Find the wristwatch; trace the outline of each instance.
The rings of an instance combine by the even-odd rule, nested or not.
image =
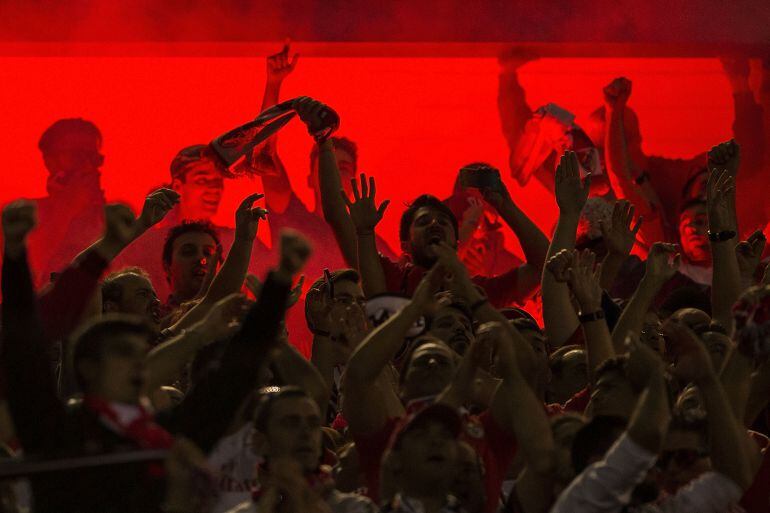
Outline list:
[[[730,240],[737,236],[737,232],[733,230],[727,230],[716,232],[712,232],[710,229],[707,233],[710,241],[715,242],[722,242]]]
[[[605,318],[605,314],[602,308],[596,311],[589,313],[579,313],[578,318],[580,323],[585,323],[600,320]]]

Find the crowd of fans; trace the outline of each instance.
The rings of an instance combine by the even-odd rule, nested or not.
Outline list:
[[[208,144],[184,147],[172,161],[169,185],[150,192],[138,217],[126,205],[105,203],[100,184],[101,133],[83,119],[62,119],[46,130],[39,143],[48,174],[48,198],[11,202],[2,211],[2,350],[0,354],[0,506],[7,512],[321,513],[396,512],[403,513],[770,512],[770,269],[763,260],[766,211],[761,201],[770,182],[763,172],[762,110],[748,93],[736,90],[736,136],[687,163],[643,155],[636,119],[627,105],[631,82],[618,78],[604,89],[606,104],[591,118],[597,125],[580,129],[558,105],[531,111],[515,76],[519,63],[508,63],[501,74],[500,109],[511,150],[511,173],[524,185],[533,175],[551,190],[560,216],[552,233],[544,234],[517,205],[495,169],[480,161],[462,168],[450,199],[424,194],[411,202],[399,222],[400,257],[375,232],[389,201],[378,201],[375,178],[357,174],[357,145],[348,139],[319,134],[327,106],[306,96],[290,104],[315,139],[308,180],[317,198],[312,212],[293,193],[273,136],[241,165],[262,178],[264,193],[247,196],[234,214],[234,229],[212,225],[226,180],[234,175]],[[263,110],[278,103],[281,84],[298,63],[287,47],[269,59]],[[501,246],[506,225],[521,242],[524,263]],[[273,253],[255,237],[261,223],[271,224]],[[741,66],[730,63],[731,83],[740,84]]]

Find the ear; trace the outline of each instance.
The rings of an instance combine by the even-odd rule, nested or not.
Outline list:
[[[103,313],[114,313],[119,312],[119,307],[115,302],[111,301],[106,301],[108,302],[104,302],[102,307]]]
[[[180,190],[183,184],[183,181],[178,178],[173,178],[171,184],[171,188],[176,191]]]
[[[89,358],[84,358],[75,364],[77,372],[76,374],[83,378],[83,388],[91,388],[92,384],[96,382],[99,374],[99,362]]]

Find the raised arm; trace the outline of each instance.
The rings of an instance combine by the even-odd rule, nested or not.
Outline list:
[[[645,317],[662,286],[672,278],[679,268],[681,258],[675,245],[658,242],[653,245],[647,257],[645,273],[636,290],[620,316],[612,334],[612,345],[617,354],[622,353],[626,338],[630,335],[638,337],[643,327]]]
[[[209,288],[205,293],[202,300],[192,308],[171,328],[172,332],[177,332],[182,329],[189,327],[204,318],[207,313],[217,302],[231,294],[238,293],[243,286],[247,273],[258,228],[259,221],[266,218],[267,211],[258,207],[253,207],[253,203],[265,195],[259,194],[253,194],[244,199],[236,211],[235,218],[235,237],[229,252],[220,270],[213,279]]]
[[[272,358],[272,366],[284,384],[296,386],[304,390],[317,404],[322,414],[320,418],[326,418],[325,412],[328,406],[331,393],[331,389],[326,384],[323,377],[315,366],[301,355],[295,348],[290,345],[285,337],[281,337],[282,339]]]
[[[324,218],[332,228],[343,256],[350,267],[357,269],[357,244],[355,228],[349,216],[344,202],[339,192],[342,188],[340,176],[332,140],[328,139],[319,143],[319,181]],[[319,114],[325,106],[320,102],[307,97],[302,97],[295,101],[294,108],[302,120],[308,125],[309,131],[315,132],[317,127],[322,126],[322,122]]]
[[[398,411],[389,411],[384,405],[399,403],[397,397],[393,400],[396,393],[384,378],[384,371],[401,348],[408,331],[417,320],[424,315],[426,308],[433,302],[433,294],[437,291],[443,277],[441,267],[435,266],[425,276],[407,305],[370,333],[353,352],[349,360],[343,379],[343,391],[345,398],[343,405],[343,412],[353,431],[357,433],[366,434],[372,433],[384,426],[388,418],[403,415],[403,407]]]
[[[605,161],[611,185],[614,191],[618,196],[628,200],[639,207],[639,214],[649,219],[657,217],[660,209],[660,200],[643,173],[633,161],[629,152],[624,120],[627,102],[630,96],[632,87],[631,81],[624,77],[614,79],[603,91],[605,102]]]
[[[600,284],[601,264],[595,265],[595,254],[586,249],[581,253],[575,250],[573,254],[572,265],[567,271],[569,287],[580,309],[579,318],[584,334],[589,377],[593,378],[593,373],[601,363],[615,355],[612,345],[610,334],[601,304],[602,292]]]
[[[2,354],[0,358],[1,370],[6,378],[6,396],[16,433],[26,453],[37,455],[55,450],[65,416],[64,408],[57,396],[55,381],[51,368],[41,323],[38,317],[33,284],[27,258],[27,237],[36,225],[36,212],[34,203],[23,201],[16,201],[3,208],[2,222],[5,245],[3,258],[2,281]]]
[[[296,274],[301,270],[310,254],[309,243],[295,232],[284,230],[281,234],[281,257],[278,269],[269,274],[262,288],[258,301],[251,309],[244,320],[240,330],[229,342],[221,359],[219,366],[194,385],[180,405],[170,414],[169,431],[189,437],[205,452],[211,449],[224,432],[243,401],[258,383],[260,371],[268,362],[269,354],[279,343],[278,337],[292,282]]]
[[[635,207],[627,201],[621,200],[614,204],[610,223],[600,220],[600,227],[604,243],[607,249],[607,254],[602,263],[601,287],[605,290],[610,290],[623,264],[630,254],[636,240],[636,236],[641,226],[642,218],[638,217],[634,224]]]
[[[376,245],[375,228],[382,218],[390,200],[385,200],[378,207],[375,202],[376,186],[375,179],[370,176],[367,183],[366,175],[362,173],[360,177],[360,194],[356,179],[351,180],[354,199],[350,200],[342,189],[340,193],[350,213],[350,217],[355,228],[357,240],[357,255],[358,269],[361,276],[363,290],[367,298],[387,291],[385,275]]]
[[[750,486],[754,478],[750,463],[745,451],[735,449],[744,446],[747,433],[733,414],[725,392],[711,363],[711,358],[702,343],[690,329],[681,323],[669,320],[664,326],[664,331],[673,343],[677,363],[674,369],[674,375],[682,382],[695,382],[706,407],[710,445],[710,455],[713,469],[727,477],[744,491]]]
[[[574,248],[579,217],[587,199],[589,190],[589,182],[581,183],[577,157],[574,152],[567,151],[561,158],[556,171],[556,198],[560,211],[558,222],[547,255],[548,260],[562,250],[570,250]],[[551,345],[556,348],[562,346],[573,334],[580,324],[571,302],[567,285],[556,280],[552,273],[545,270],[542,276],[542,288],[543,316],[546,334]]]
[[[636,341],[631,344],[627,371],[630,379],[643,390],[636,405],[627,430],[609,450],[602,460],[587,467],[560,495],[551,513],[591,512],[608,512],[621,511],[629,502],[634,488],[642,482],[655,462],[670,423],[670,413],[662,362],[651,349]]]
[[[277,134],[267,140],[261,150],[256,163],[257,167],[257,172],[260,176],[265,190],[267,207],[271,211],[281,213],[285,211],[293,195],[290,182],[285,168],[278,154],[277,147]],[[278,103],[283,80],[293,72],[298,60],[298,54],[294,54],[290,59],[290,42],[287,41],[281,51],[267,58],[266,81],[261,110],[262,112]]]
[[[517,284],[520,290],[516,291],[517,297],[525,297],[535,290],[539,284],[548,251],[549,241],[543,233],[521,209],[513,201],[506,186],[500,180],[498,189],[482,189],[483,199],[493,206],[500,216],[511,229],[519,240],[527,262],[516,270],[518,275]]]
[[[136,219],[128,207],[120,205],[106,205],[105,210],[105,232],[101,238],[78,255],[68,267],[61,273],[56,281],[39,296],[38,303],[46,341],[64,340],[77,326],[88,304],[96,290],[99,279],[115,257],[126,247],[165,217],[178,201],[179,196],[175,191],[161,188],[147,195],[140,217]]]
[[[239,294],[233,294],[216,303],[208,312],[202,320],[183,330],[179,335],[175,336],[155,347],[148,353],[145,363],[148,375],[147,388],[148,394],[161,386],[173,383],[180,375],[186,364],[193,360],[198,351],[205,346],[218,340],[226,339],[233,334],[244,314],[247,305],[244,297]]]
[[[709,164],[710,176],[707,184],[709,229],[713,264],[712,301],[713,318],[730,332],[732,331],[732,307],[742,292],[740,272],[734,246],[738,228],[735,210],[735,175],[739,166],[740,154],[739,147],[732,140],[714,147],[709,153]]]

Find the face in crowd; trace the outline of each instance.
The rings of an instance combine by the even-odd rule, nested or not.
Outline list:
[[[343,149],[339,148],[335,148],[334,150],[340,175],[341,184],[343,189],[349,197],[352,197],[352,191],[351,180],[356,179],[357,163],[355,157]],[[316,194],[317,205],[320,205],[320,188],[318,159],[314,158],[311,163],[311,172],[308,178],[307,184]]]
[[[74,187],[80,188],[86,186],[99,188],[100,169],[104,161],[104,157],[101,153],[101,138],[94,133],[82,130],[70,130],[57,134],[55,139],[51,140],[43,152],[44,163],[49,173],[47,181],[47,191],[50,196],[55,196],[70,190]]]
[[[455,354],[445,343],[435,339],[427,338],[417,341],[418,345],[411,354],[406,364],[406,368],[402,370],[403,374],[401,389],[401,395],[405,402],[419,398],[437,395],[449,385],[454,375],[456,367]]]
[[[84,387],[86,392],[99,397],[107,401],[128,404],[137,404],[144,393],[144,386],[146,381],[145,358],[149,347],[147,336],[130,333],[114,333],[105,340],[99,353],[98,357],[81,359],[76,364],[79,373],[83,378],[85,383]]]
[[[305,473],[312,473],[319,467],[322,449],[322,421],[320,409],[312,399],[301,393],[300,394],[277,398],[271,406],[264,426],[256,435],[256,446],[263,448],[265,459],[269,461],[281,458],[288,458],[297,462]]]
[[[119,293],[119,297],[114,299],[105,299],[103,303],[103,309],[105,313],[122,313],[134,315],[140,317],[149,325],[159,330],[161,318],[160,303],[154,288],[147,276],[134,272],[125,272],[109,280],[117,286]]]
[[[425,268],[431,268],[437,258],[436,254],[431,246],[443,241],[453,247],[457,246],[456,234],[451,220],[448,214],[434,207],[424,206],[417,209],[409,231],[408,240],[402,242],[402,249],[411,256],[415,264]]]
[[[218,258],[217,251],[217,243],[210,234],[202,231],[189,231],[176,238],[173,243],[170,264],[167,265],[167,275],[173,295],[181,300],[188,300],[194,298],[200,290],[206,276],[211,259]]]
[[[436,312],[431,323],[429,334],[437,338],[446,344],[455,352],[460,355],[463,355],[474,340],[473,328],[471,319],[458,308],[447,304],[439,307]]]
[[[180,194],[180,218],[184,220],[210,220],[217,212],[222,198],[224,187],[224,179],[221,172],[215,163],[208,157],[203,157],[198,160],[187,165],[186,171],[181,177],[173,179],[172,188]]]
[[[682,251],[687,261],[692,264],[702,266],[707,266],[711,265],[711,254],[710,245],[707,234],[708,228],[708,224],[707,209],[705,203],[694,203],[682,211],[679,222],[679,234]]]

